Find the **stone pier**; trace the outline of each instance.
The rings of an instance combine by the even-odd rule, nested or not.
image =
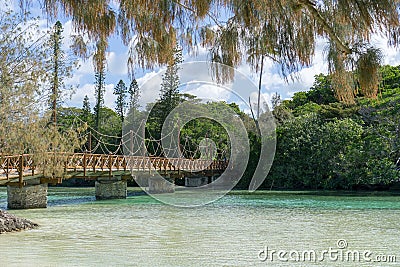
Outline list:
[[[208,177],[185,177],[185,186],[188,187],[198,187],[209,184],[208,183]]]
[[[107,179],[103,179],[99,178],[95,183],[95,195],[97,200],[114,199],[125,199],[127,196],[127,181],[125,180],[119,180],[115,179],[111,180]]]
[[[148,192],[151,193],[171,193],[175,192],[175,186],[173,182],[168,181],[168,178],[164,179],[160,177],[150,177],[149,180]]]
[[[18,186],[10,185],[7,186],[8,204],[8,209],[24,209],[43,208],[47,208],[47,195],[48,185],[46,182],[45,184],[31,185],[26,185],[22,187]]]

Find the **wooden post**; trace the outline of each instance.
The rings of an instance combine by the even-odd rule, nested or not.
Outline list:
[[[206,137],[206,152],[205,150],[206,154],[206,159],[210,158],[209,157],[210,152],[209,154],[208,140],[208,132],[207,130]]]
[[[87,165],[86,158],[86,153],[84,153],[83,158],[83,176],[86,177],[86,163]]]
[[[177,149],[178,149],[177,157],[180,158],[181,156],[181,149],[180,145],[181,141],[180,143],[181,138],[180,133],[180,120],[178,116],[178,123],[177,121],[178,125],[178,145]]]
[[[148,162],[149,174],[151,174],[151,170],[152,166],[151,158],[149,156],[148,158]]]
[[[145,157],[146,153],[145,135],[145,122],[146,121],[142,120],[142,135],[143,139],[142,146],[142,156]]]
[[[90,150],[92,150],[91,146],[92,148],[92,140],[91,131],[89,131],[88,139],[88,143],[89,153],[93,152]]]
[[[23,155],[20,155],[19,158],[19,187],[22,188],[23,186],[23,164],[24,166],[23,161]]]
[[[130,130],[130,151],[129,155],[133,156],[133,132],[134,131]]]
[[[35,171],[34,162],[32,158],[31,168],[32,172],[32,176],[34,176],[34,169]]]
[[[8,181],[9,179],[9,169],[10,159],[8,156],[6,159],[6,177]]]
[[[109,179],[111,179],[112,173],[112,156],[110,153],[108,158],[109,160],[108,164],[109,163],[108,165],[109,169]]]
[[[94,156],[96,155],[90,154],[91,159],[92,157],[92,161],[93,167],[92,165],[93,169],[93,173],[97,172],[96,171],[97,158]]]

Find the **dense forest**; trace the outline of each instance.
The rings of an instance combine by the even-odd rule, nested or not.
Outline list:
[[[277,101],[273,111],[277,124],[277,148],[274,162],[271,170],[263,186],[267,188],[326,189],[355,189],[389,185],[399,180],[400,176],[398,161],[400,157],[400,67],[384,66],[380,68],[381,80],[378,97],[374,99],[370,99],[357,95],[355,105],[348,105],[338,102],[335,97],[331,85],[331,77],[320,74],[316,76],[314,84],[308,91],[296,93],[291,100]]]
[[[385,187],[394,183],[400,179],[398,160],[400,156],[400,67],[384,66],[380,69],[381,80],[378,97],[374,99],[365,98],[360,95],[356,96],[356,104],[347,105],[336,100],[330,75],[316,75],[313,86],[309,90],[296,93],[290,100],[281,100],[279,95],[275,94],[272,101],[273,114],[277,125],[277,143],[275,159],[269,175],[261,187],[265,189],[352,189]],[[229,139],[225,130],[214,121],[202,118],[191,121],[181,130],[181,144],[193,152],[205,136],[211,138],[217,143],[219,151],[229,152]],[[171,107],[167,105],[172,99],[164,97],[172,92],[165,90],[160,94],[160,99],[140,111],[135,108],[135,115],[139,120],[147,111],[149,115],[146,126],[146,139],[151,142],[150,137],[159,138],[162,124]],[[248,132],[251,148],[250,159],[244,176],[238,184],[236,188],[247,188],[258,161],[260,146],[260,142],[253,119],[247,114],[243,113],[236,104],[219,103],[233,108],[243,122]],[[123,116],[118,111],[118,102],[116,111],[106,107],[100,108],[100,120],[97,131],[106,136],[121,136]],[[59,113],[60,125],[70,125],[76,116],[87,123],[95,128],[95,114],[91,112],[86,98],[83,108],[60,108]],[[181,94],[174,88],[173,100],[175,106],[186,101],[202,105],[207,109],[219,108],[215,103],[200,103],[195,96]],[[115,138],[109,138],[107,150],[112,150],[121,141]],[[125,116],[132,116],[132,111]]]

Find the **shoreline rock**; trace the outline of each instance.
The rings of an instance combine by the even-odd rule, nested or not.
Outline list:
[[[10,232],[14,232],[24,230],[32,229],[38,227],[38,224],[37,224],[26,219],[16,217],[16,216],[2,210],[0,210],[0,234]]]

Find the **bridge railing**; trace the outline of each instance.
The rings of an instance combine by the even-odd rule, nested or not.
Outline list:
[[[88,172],[107,171],[111,177],[113,171],[117,171],[121,170],[126,171],[177,171],[196,172],[206,170],[224,170],[228,165],[227,161],[217,160],[174,158],[170,159],[159,157],[147,157],[135,156],[113,155],[100,154],[78,153],[56,153],[57,160],[62,159],[65,173],[72,172],[83,172],[83,176],[86,176]],[[24,176],[29,176],[40,175],[40,171],[36,166],[33,155],[27,154],[22,155],[8,156],[0,156],[0,180],[7,180],[18,177],[21,183]]]
[[[21,179],[24,176],[31,175],[35,175],[35,169],[36,171],[35,165],[33,161],[33,157],[29,154],[22,154],[24,155],[6,156],[0,156],[0,180],[4,179],[8,179],[18,177]]]

